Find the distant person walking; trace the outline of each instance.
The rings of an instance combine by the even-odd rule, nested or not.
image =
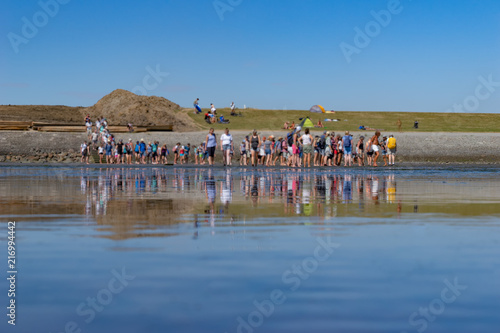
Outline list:
[[[211,108],[210,110],[212,115],[216,115],[216,109],[213,103],[211,103]]]
[[[214,133],[214,128],[210,128],[209,133],[206,138],[205,145],[208,155],[208,162],[210,166],[213,166],[214,162],[215,151],[217,147],[217,143],[216,136]]]
[[[195,110],[195,114],[203,113],[202,112],[202,111],[199,105],[199,98],[198,98],[194,101],[193,105]]]
[[[235,110],[235,104],[233,101],[230,106],[231,111],[231,115],[236,115]]]
[[[401,119],[398,119],[397,123],[396,123],[398,127],[398,130],[401,134],[402,132],[402,123]]]

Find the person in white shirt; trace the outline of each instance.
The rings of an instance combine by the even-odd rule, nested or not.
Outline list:
[[[213,103],[211,103],[211,114],[216,115],[216,109]]]
[[[97,129],[92,133],[92,140],[94,150],[97,145],[98,138],[98,134]]]
[[[223,157],[224,165],[231,165],[231,152],[233,149],[233,139],[231,134],[229,134],[229,130],[227,127],[224,134],[222,134],[220,139],[221,141],[221,149],[223,153]]]
[[[231,115],[235,115],[235,104],[233,101],[230,106],[231,111]]]
[[[89,151],[87,143],[84,141],[81,145],[81,163],[84,163],[84,160],[88,165],[89,163]]]
[[[311,155],[313,151],[312,145],[313,139],[314,138],[310,135],[309,128],[305,128],[305,134],[301,136],[299,140],[303,147],[303,156],[304,160],[303,163],[304,167],[310,167],[311,163]]]
[[[92,123],[89,119],[86,123],[87,134],[88,136],[88,140],[91,140],[92,130]]]

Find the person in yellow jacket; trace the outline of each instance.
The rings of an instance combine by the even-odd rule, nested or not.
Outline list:
[[[397,145],[396,140],[393,135],[390,135],[390,136],[387,142],[387,151],[389,166],[392,165],[394,165],[395,161],[395,156],[397,148]]]

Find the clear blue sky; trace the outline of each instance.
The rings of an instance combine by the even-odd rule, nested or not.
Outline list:
[[[465,105],[468,112],[500,112],[500,76],[500,1],[496,0],[412,0],[401,0],[398,7],[390,1],[368,0],[219,0],[122,1],[62,0],[55,14],[54,0],[43,0],[52,16],[45,13],[37,0],[8,0],[3,3],[3,13],[0,25],[0,104],[55,104],[91,106],[103,96],[118,88],[130,90],[139,87],[149,95],[162,96],[188,108],[197,96],[203,108],[214,102],[218,108],[227,107],[233,99],[238,106],[277,109],[307,109],[316,103],[335,110],[398,111],[419,111],[442,112],[452,109],[454,104]],[[371,12],[388,11],[392,10],[389,22],[377,23]],[[357,26],[364,33],[369,29],[370,41],[355,39]],[[155,78],[148,77],[148,68],[165,73]],[[346,44],[358,49],[345,57]],[[39,24],[35,33],[28,25]]]

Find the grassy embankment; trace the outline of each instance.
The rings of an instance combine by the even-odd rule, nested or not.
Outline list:
[[[500,128],[500,115],[496,114],[437,113],[407,112],[345,112],[339,111],[334,114],[318,114],[305,111],[257,110],[258,109],[236,110],[242,113],[242,117],[230,116],[230,109],[217,109],[218,116],[222,115],[230,121],[230,125],[218,124],[211,125],[216,129],[230,128],[232,130],[278,130],[282,128],[285,121],[300,123],[299,118],[308,116],[315,125],[321,118],[326,130],[339,131],[357,131],[360,125],[367,127],[397,132],[397,120],[401,119],[403,132],[498,132]],[[200,126],[207,129],[211,126],[204,121],[204,114],[195,115],[191,109],[188,115]],[[419,120],[419,130],[413,129],[414,120]],[[337,122],[325,122],[324,118],[340,120]]]

